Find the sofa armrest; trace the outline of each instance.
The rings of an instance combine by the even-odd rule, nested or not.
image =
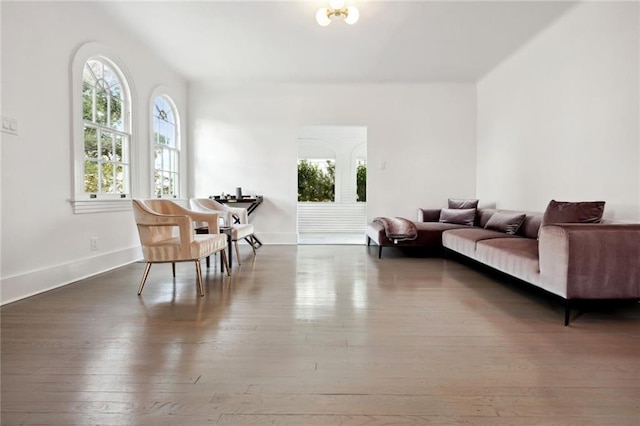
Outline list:
[[[418,208],[417,213],[417,222],[438,222],[439,220],[441,209],[426,209]]]
[[[544,288],[567,299],[620,299],[640,297],[640,224],[555,224],[544,226],[540,229],[539,248],[540,285]]]

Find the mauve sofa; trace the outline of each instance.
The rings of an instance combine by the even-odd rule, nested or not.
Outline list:
[[[551,223],[542,225],[544,213],[536,213],[480,208],[476,212],[473,226],[439,222],[442,209],[418,209],[418,217],[415,223],[419,235],[415,240],[394,242],[386,238],[384,227],[376,222],[369,223],[367,229],[367,245],[373,240],[379,247],[379,258],[384,246],[409,247],[430,247],[452,251],[538,287],[565,299],[565,325],[569,324],[571,301],[591,299],[640,299],[640,224],[603,223]],[[524,215],[524,220],[514,235],[485,228],[489,219],[497,213],[508,215]]]

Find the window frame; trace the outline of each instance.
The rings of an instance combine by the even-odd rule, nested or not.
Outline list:
[[[159,87],[154,90],[150,99],[150,145],[150,191],[153,197],[167,199],[179,199],[182,195],[184,191],[183,159],[184,155],[184,151],[182,141],[181,120],[177,105],[173,98],[164,87]],[[172,194],[157,194],[156,189],[155,174],[157,170],[155,160],[155,151],[157,146],[163,149],[168,149],[176,153],[176,171],[170,170],[168,171],[177,175],[177,181],[175,187],[178,193]],[[175,131],[174,135],[175,141],[175,148],[168,147],[160,144],[156,144],[155,137],[156,101],[159,98],[163,98],[166,103],[170,106],[174,119]],[[165,168],[161,171],[167,171]]]
[[[74,56],[72,63],[71,78],[72,155],[71,204],[75,214],[111,211],[120,211],[131,210],[131,197],[138,191],[136,175],[139,171],[135,168],[137,152],[135,121],[133,81],[130,74],[116,54],[101,44],[92,42],[81,46]],[[83,74],[86,63],[92,59],[97,59],[108,65],[119,77],[124,99],[123,117],[129,125],[125,132],[129,135],[128,148],[128,192],[120,194],[93,194],[84,192],[85,150],[85,121],[83,115]]]

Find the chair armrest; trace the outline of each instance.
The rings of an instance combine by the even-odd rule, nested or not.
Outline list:
[[[144,218],[138,218],[137,223],[142,241],[152,241],[156,240],[155,234],[152,228],[161,227],[178,227],[179,231],[180,245],[180,250],[183,257],[188,257],[190,253],[190,246],[194,239],[193,232],[193,220],[188,215],[173,215],[148,212]]]
[[[198,222],[206,222],[209,229],[209,233],[214,234],[219,233],[219,227],[218,220],[219,216],[218,213],[210,212],[205,212],[187,209],[175,203],[174,209],[180,212],[185,215],[189,216],[193,221]],[[193,226],[192,229],[193,232]]]
[[[227,211],[233,216],[238,218],[240,222],[240,224],[248,224],[248,211],[246,208],[238,207],[233,207],[225,206]],[[226,222],[230,225],[233,224],[230,222]]]
[[[232,222],[232,213],[226,210],[212,210],[208,212],[217,213],[220,219],[222,217],[224,226],[231,226]]]
[[[439,220],[441,209],[426,209],[418,208],[417,213],[417,222],[438,222]]]
[[[208,213],[192,211],[187,214],[195,221],[198,222],[203,222],[207,223],[208,229],[210,234],[215,234],[219,233],[219,225],[218,220],[219,216],[218,213]]]
[[[568,299],[619,299],[640,297],[640,224],[554,224],[541,227],[539,238],[539,256],[540,280],[543,288]]]

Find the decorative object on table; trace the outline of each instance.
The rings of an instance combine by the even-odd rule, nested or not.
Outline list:
[[[236,190],[236,199],[241,200],[243,198],[242,193],[242,189],[241,187],[237,187]]]

